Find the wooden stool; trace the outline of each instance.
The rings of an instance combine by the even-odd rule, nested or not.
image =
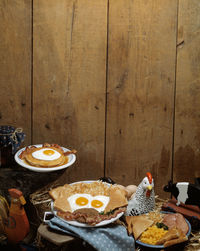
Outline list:
[[[82,240],[78,238],[68,235],[59,231],[53,230],[47,225],[43,223],[38,227],[37,234],[37,245],[39,249],[40,250],[44,251],[55,250],[71,250],[69,251],[85,250],[94,251],[95,249],[93,248],[88,244]]]

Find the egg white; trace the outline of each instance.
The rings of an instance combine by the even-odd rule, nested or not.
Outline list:
[[[91,199],[91,195],[87,194],[75,194],[73,195],[72,195],[69,197],[67,199],[70,205],[72,212],[78,209],[85,208],[89,208],[89,204]],[[81,197],[82,197],[83,197],[87,199],[88,201],[89,202],[85,205],[81,205],[83,206],[76,204],[76,200]]]
[[[90,202],[91,207],[95,209],[99,212],[103,212],[105,209],[110,200],[111,199],[107,196],[99,195],[98,196],[94,196],[94,198],[92,195],[92,200]],[[102,206],[97,208],[98,207],[93,207],[92,205],[92,201],[94,200],[98,200],[102,202],[103,204]]]
[[[42,149],[35,151],[32,153],[32,156],[36,159],[49,161],[58,159],[61,155],[59,152],[53,149],[49,148],[42,148]],[[54,152],[52,155],[47,155],[43,153],[46,150],[50,150]]]
[[[85,208],[92,208],[98,211],[98,212],[102,212],[104,211],[106,207],[109,202],[110,198],[107,196],[100,195],[98,196],[93,196],[89,194],[74,194],[67,198],[68,201],[70,205],[72,212],[73,212],[78,209]],[[81,197],[83,197],[87,199],[88,201],[88,203],[82,206],[77,204],[76,201],[76,200]],[[92,206],[92,201],[95,201],[93,200],[98,200],[102,202],[102,206],[100,207],[96,207]]]

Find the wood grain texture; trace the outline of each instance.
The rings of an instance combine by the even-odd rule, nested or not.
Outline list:
[[[106,77],[106,64],[107,2],[103,0],[85,1],[73,1],[69,0],[55,1],[36,0],[34,3],[34,50],[33,63],[34,69],[33,84],[33,131],[34,143],[43,143],[45,142],[56,143],[69,148],[75,148],[77,151],[77,161],[74,166],[66,171],[65,181],[72,181],[97,178],[103,175],[104,167],[104,144],[105,122],[105,99]]]
[[[161,188],[164,182],[171,176],[173,124],[173,113],[174,105],[173,101],[175,77],[176,33],[176,25],[177,1],[130,1],[110,0],[109,14],[108,75],[107,129],[106,168],[107,175],[112,177],[115,181],[125,185],[132,184],[138,185],[148,170],[152,173],[156,185],[156,192],[162,194]]]
[[[2,0],[0,3],[0,72],[0,125],[12,125],[16,127],[22,127],[26,135],[25,144],[31,144],[31,37],[31,0],[14,1]]]
[[[19,0],[0,0],[0,125],[7,124],[22,127],[27,135],[24,145],[44,143],[56,143],[78,151],[76,163],[65,171],[62,177],[63,183],[89,179],[96,179],[105,174],[122,185],[139,184],[147,171],[152,172],[157,194],[164,196],[161,187],[173,176],[174,182],[186,180],[192,182],[195,176],[200,176],[200,114],[199,110],[200,104],[200,46],[200,4],[199,0],[97,0],[58,0]]]
[[[197,0],[184,0],[180,2],[178,20],[178,30],[177,53],[177,66],[176,97],[175,129],[174,148],[174,181],[187,181],[194,182],[194,177],[200,177],[200,108],[200,45],[200,2]]]

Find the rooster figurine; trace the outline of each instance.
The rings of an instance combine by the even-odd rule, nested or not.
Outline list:
[[[146,177],[144,177],[144,178],[137,188],[136,192],[133,195],[128,202],[127,211],[126,209],[125,215],[129,216],[134,215],[138,215],[147,213],[153,210],[154,210],[155,203],[154,184],[153,179],[151,173],[147,172]]]

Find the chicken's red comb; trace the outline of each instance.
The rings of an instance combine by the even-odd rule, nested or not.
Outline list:
[[[150,172],[147,172],[146,175],[148,179],[150,184],[152,183],[152,176]]]

